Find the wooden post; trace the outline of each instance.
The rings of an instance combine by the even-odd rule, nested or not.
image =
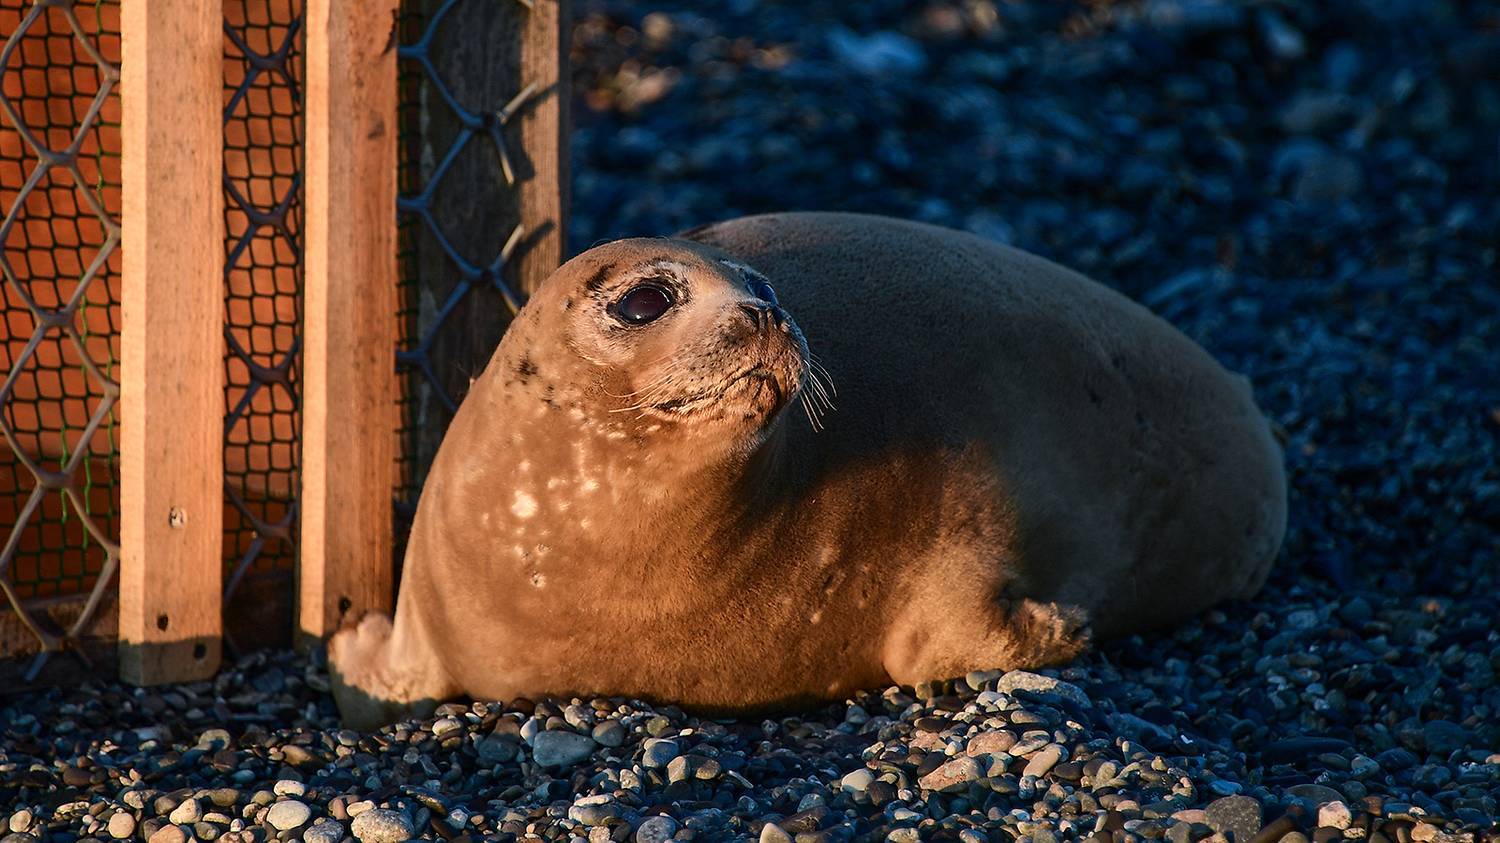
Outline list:
[[[529,296],[565,259],[566,215],[570,186],[568,134],[569,130],[570,75],[568,61],[571,26],[569,0],[534,0],[526,17],[521,46],[521,79],[524,86],[535,86],[536,96],[520,113],[522,154],[529,163],[529,172],[519,174],[520,219],[526,235],[516,277],[519,288]]]
[[[399,389],[394,360],[398,339],[396,217],[397,175],[397,58],[394,27],[397,0],[307,0],[305,187],[306,210],[301,543],[299,570],[299,640],[316,641],[369,609],[390,609],[393,593],[393,536],[391,496],[398,480]]]
[[[223,291],[220,281],[224,256],[221,131],[223,26],[221,0],[156,0],[122,3],[122,250],[121,485],[120,666],[123,679],[139,684],[192,680],[212,675],[220,662],[222,561]]]

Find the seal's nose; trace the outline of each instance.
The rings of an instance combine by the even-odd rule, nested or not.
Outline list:
[[[755,302],[743,302],[739,306],[758,330],[764,331],[773,326],[784,327],[785,323],[784,313],[773,303],[759,301]]]
[[[750,293],[759,299],[773,305],[780,305],[773,288],[767,281],[756,279],[750,282],[747,286]]]

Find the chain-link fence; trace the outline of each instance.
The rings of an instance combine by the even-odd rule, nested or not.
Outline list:
[[[60,3],[0,0],[0,228],[3,318],[0,329],[0,585],[9,607],[0,613],[0,658],[9,655],[17,624],[46,652],[86,634],[112,637],[114,582],[120,528],[116,404],[120,389],[120,0]],[[521,303],[511,260],[524,248],[517,171],[521,139],[518,114],[538,99],[538,86],[522,79],[522,42],[531,3],[521,0],[404,0],[394,33],[400,68],[400,338],[394,361],[402,377],[401,481],[395,492],[399,544],[443,430]],[[269,593],[247,584],[269,581],[277,603],[289,614],[296,557],[301,426],[300,369],[303,323],[303,0],[225,0],[223,132],[225,248],[224,283],[224,583],[226,614]]]
[[[0,0],[0,32],[7,35],[0,57],[0,192],[4,322],[0,332],[0,428],[8,447],[0,450],[0,582],[15,618],[50,650],[86,631],[107,592],[118,557],[118,511],[115,402],[118,396],[120,237],[119,10],[113,2],[53,4]],[[61,626],[43,598],[87,594]]]
[[[225,604],[231,607],[239,585],[247,575],[278,573],[288,579],[295,560],[295,528],[297,515],[299,410],[298,365],[302,326],[302,219],[303,111],[301,87],[302,0],[230,0],[224,4],[225,60],[224,162],[226,258],[224,267],[226,367],[225,472]]]
[[[401,342],[396,361],[403,377],[401,486],[396,490],[398,547],[408,527],[427,469],[469,383],[481,371],[521,301],[506,271],[523,234],[511,155],[519,142],[513,119],[538,89],[522,80],[517,46],[527,4],[514,0],[406,0],[401,9],[401,155],[400,196],[402,296]]]

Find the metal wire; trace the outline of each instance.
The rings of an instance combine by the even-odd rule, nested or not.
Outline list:
[[[225,79],[224,140],[226,340],[225,495],[226,606],[247,574],[290,570],[294,565],[300,458],[299,364],[302,332],[302,216],[303,114],[300,82],[303,11],[300,0],[231,0],[225,3]]]
[[[426,15],[419,0],[403,1],[400,30],[402,152],[398,212],[401,225],[402,286],[401,337],[395,360],[403,381],[401,483],[395,491],[397,546],[401,547],[436,443],[451,420],[463,395],[445,384],[455,373],[437,371],[433,347],[455,329],[451,319],[481,291],[497,293],[506,312],[492,314],[501,329],[521,306],[521,296],[504,281],[503,273],[524,232],[519,222],[508,230],[476,232],[473,226],[455,235],[456,220],[446,219],[436,195],[463,156],[472,154],[472,144],[486,146],[501,180],[497,188],[514,198],[515,177],[504,135],[514,116],[536,92],[536,85],[526,85],[506,102],[486,103],[462,102],[437,67],[445,32],[468,25],[467,16],[494,0],[446,0]],[[466,360],[446,362],[462,366],[466,375],[480,371],[493,348],[480,341]],[[466,185],[470,203],[493,217],[505,217],[492,196]],[[450,139],[434,130],[433,112],[440,110],[458,126]],[[432,265],[419,259],[424,248],[442,254],[441,278],[431,278]],[[532,4],[519,0],[519,5],[528,12]]]
[[[28,671],[33,677],[49,654],[77,641],[88,629],[112,583],[119,557],[114,408],[118,398],[120,192],[119,141],[119,17],[116,3],[36,3],[27,8],[18,0],[0,0],[0,31],[10,32],[0,55],[0,200],[6,212],[0,227],[0,270],[4,276],[4,319],[0,331],[0,432],[8,448],[0,452],[0,590],[44,649]],[[34,605],[34,598],[87,593],[84,608],[65,630]]]
[[[0,191],[4,318],[0,327],[0,498],[0,590],[48,652],[58,650],[89,626],[118,566],[118,458],[114,435],[119,324],[118,0],[98,0],[94,5],[0,0],[0,32],[10,33],[0,58]],[[302,322],[301,0],[226,0],[225,13],[224,189],[225,193],[225,603],[252,573],[289,570],[294,563],[300,458],[299,369]],[[427,0],[428,16],[411,0],[402,11],[402,162],[403,334],[395,359],[403,378],[403,484],[396,492],[397,511],[410,513],[430,455],[411,445],[416,432],[444,430],[462,397],[449,372],[438,372],[432,351],[475,296],[499,299],[500,328],[522,303],[502,275],[521,239],[521,225],[481,233],[446,220],[439,190],[471,190],[451,182],[458,161],[482,147],[498,177],[498,192],[475,200],[482,208],[513,191],[515,178],[504,136],[514,115],[536,91],[528,85],[504,103],[463,103],[437,70],[438,34],[490,0]],[[87,607],[67,631],[27,605],[38,596],[88,592]],[[427,132],[434,109],[458,127],[450,138]],[[442,256],[440,279],[412,257],[419,251]],[[484,358],[457,363],[479,370]]]

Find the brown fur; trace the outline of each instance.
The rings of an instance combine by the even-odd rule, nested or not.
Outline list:
[[[695,228],[692,240],[625,240],[601,246],[572,260],[541,286],[456,417],[429,477],[415,520],[394,628],[380,618],[335,636],[330,651],[345,719],[363,726],[463,693],[484,698],[583,693],[636,695],[720,711],[744,711],[839,697],[859,688],[1064,661],[1086,645],[1089,633],[1119,634],[1171,623],[1227,597],[1247,597],[1262,585],[1284,532],[1286,494],[1280,453],[1245,384],[1165,322],[1124,297],[1045,260],[965,234],[876,216],[780,213]],[[806,373],[796,329],[754,335],[733,317],[747,278],[738,263],[764,275],[837,385],[836,408],[816,433],[789,394]],[[656,332],[631,335],[609,327],[604,303],[664,261],[685,274],[690,303]],[[668,389],[691,409],[620,412],[664,366],[675,366]],[[757,353],[774,376],[723,383],[726,373]]]

